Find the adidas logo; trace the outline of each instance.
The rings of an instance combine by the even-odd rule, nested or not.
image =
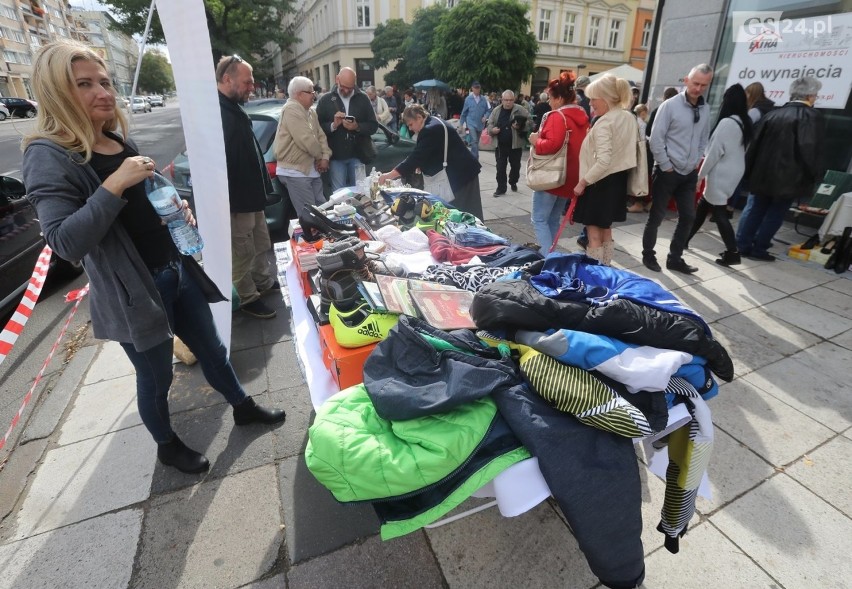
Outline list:
[[[362,325],[357,328],[357,333],[366,336],[374,338],[381,339],[385,336],[380,332],[378,323],[374,321],[370,321]]]

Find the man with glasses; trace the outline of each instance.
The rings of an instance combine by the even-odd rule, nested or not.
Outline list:
[[[327,137],[332,156],[329,165],[330,180],[333,191],[346,187],[354,186],[356,182],[356,172],[359,167],[371,163],[377,153],[371,137],[378,128],[375,112],[367,95],[356,87],[357,79],[355,71],[347,66],[340,70],[335,79],[335,86],[317,102],[317,114],[320,125]]]
[[[671,242],[666,264],[667,269],[687,274],[696,272],[697,268],[686,263],[682,256],[695,215],[695,197],[698,167],[709,138],[710,125],[709,108],[703,96],[713,78],[713,69],[706,63],[694,67],[684,79],[685,89],[677,95],[666,101],[658,108],[649,144],[656,163],[653,174],[652,194],[653,203],[643,234],[643,264],[652,271],[659,272],[661,268],[656,258],[655,246],[657,238],[657,231],[665,216],[669,200],[674,197],[678,211],[678,221]]]
[[[270,319],[276,316],[276,311],[261,300],[261,294],[277,292],[276,270],[270,264],[268,253],[272,247],[264,212],[267,194],[273,190],[260,147],[254,134],[251,120],[240,105],[247,101],[254,88],[252,66],[236,55],[221,57],[216,69],[216,75],[225,147],[231,217],[232,281],[241,303],[240,311],[257,318]]]
[[[520,166],[522,151],[526,141],[526,135],[531,128],[531,118],[527,109],[515,103],[515,93],[511,90],[506,90],[502,93],[501,102],[501,107],[493,109],[487,121],[487,131],[496,141],[496,172],[497,188],[492,196],[499,197],[507,193],[507,163],[509,168],[508,182],[513,192],[517,192],[517,183],[520,177]]]

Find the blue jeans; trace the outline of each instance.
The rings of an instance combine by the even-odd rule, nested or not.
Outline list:
[[[771,246],[773,237],[783,223],[786,212],[790,206],[790,200],[780,200],[764,195],[749,194],[747,202],[742,215],[739,220],[736,236],[737,246],[740,252],[745,255],[756,254],[766,254]]]
[[[479,155],[479,145],[480,137],[482,132],[482,128],[477,128],[468,126],[469,133],[467,137],[467,141],[470,147],[470,150],[474,157],[478,159]]]
[[[351,159],[339,160],[332,159],[329,163],[329,169],[331,185],[333,192],[345,187],[351,187],[356,185],[356,171],[358,167],[364,165],[356,158],[349,158]]]
[[[153,272],[155,283],[164,305],[172,331],[183,341],[196,356],[206,379],[211,386],[222,394],[231,405],[237,405],[246,399],[247,395],[238,380],[228,357],[226,348],[217,332],[209,306],[199,287],[183,269],[180,263],[174,263]],[[172,358],[174,341],[170,338],[152,348],[139,352],[131,343],[120,343],[136,370],[137,390],[137,407],[143,423],[157,443],[167,443],[173,438],[168,405],[168,394],[173,378]]]
[[[548,253],[559,228],[562,214],[566,200],[545,191],[534,191],[532,200],[531,222],[538,242],[540,246],[540,252],[545,255]]]

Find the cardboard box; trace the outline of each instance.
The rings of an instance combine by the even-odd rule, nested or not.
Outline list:
[[[328,324],[318,328],[323,361],[341,390],[363,382],[363,366],[366,359],[376,346],[375,343],[357,348],[343,348],[336,341],[332,326]]]
[[[802,244],[794,245],[789,248],[788,253],[789,257],[803,261],[808,261],[812,250],[802,249],[801,248]]]

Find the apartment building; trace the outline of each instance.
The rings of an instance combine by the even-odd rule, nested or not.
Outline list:
[[[655,0],[530,0],[528,13],[533,31],[539,42],[539,53],[533,78],[521,87],[523,92],[540,91],[548,81],[567,68],[587,76],[625,64],[643,64],[650,41]],[[342,65],[356,69],[359,85],[384,85],[384,70],[373,70],[370,46],[375,25],[397,17],[411,23],[416,9],[434,4],[434,0],[299,0],[294,11],[285,22],[302,40],[287,49],[279,50],[273,61],[279,88],[284,88],[291,77],[304,74],[326,89],[333,85],[335,74]],[[450,8],[462,0],[447,0]],[[644,32],[646,25],[648,33],[636,32],[640,26]]]
[[[138,45],[128,36],[110,29],[116,23],[112,16],[106,11],[93,11],[76,9],[72,12],[80,39],[91,46],[106,62],[113,79],[113,84],[119,94],[126,96],[130,94],[139,50]]]

